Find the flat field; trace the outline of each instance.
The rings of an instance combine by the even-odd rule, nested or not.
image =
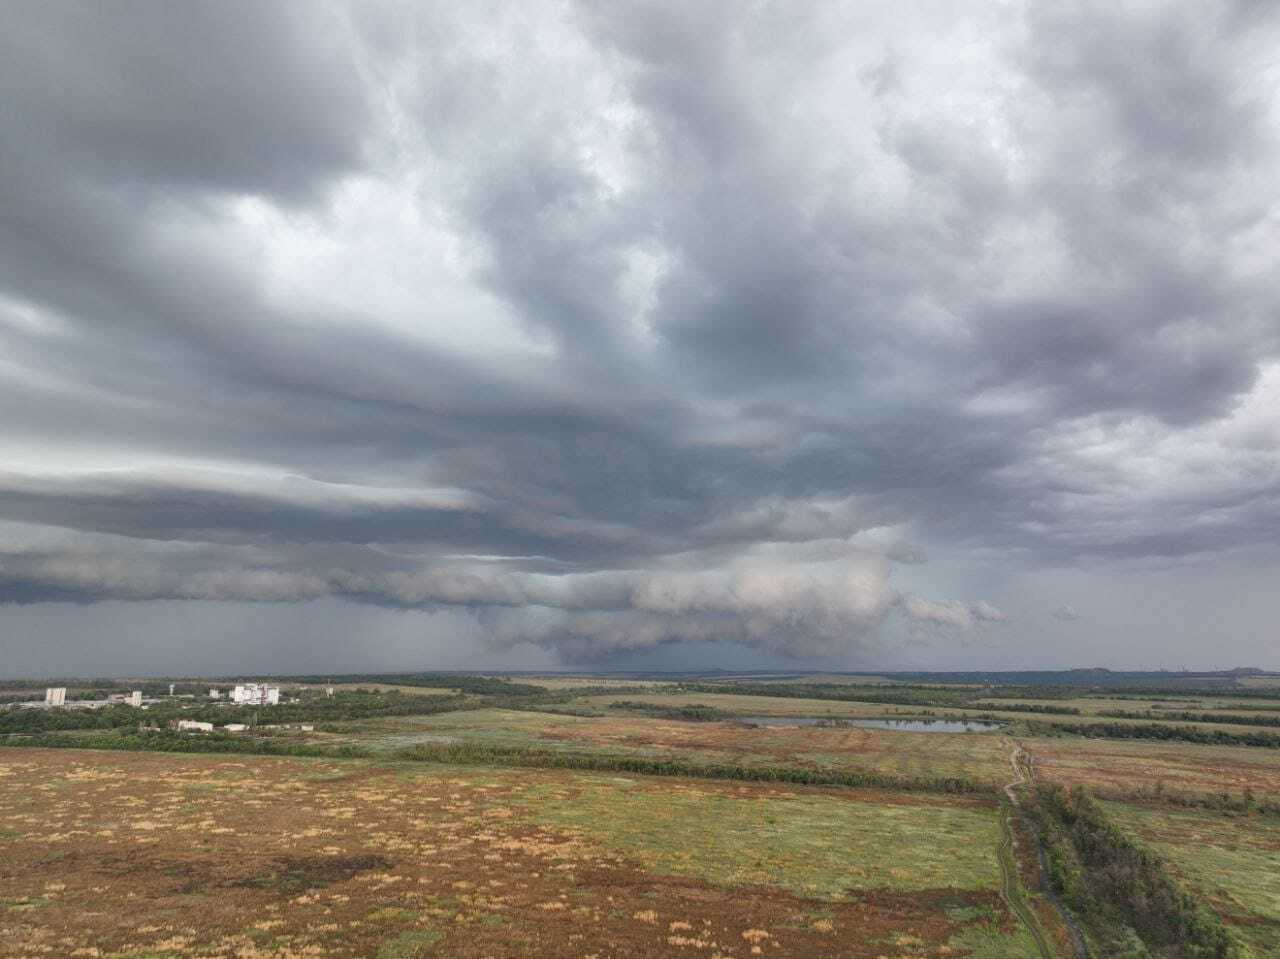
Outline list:
[[[1149,699],[1134,699],[1095,697],[1064,699],[1009,698],[983,699],[976,701],[978,705],[995,710],[1000,709],[1002,705],[1029,705],[1053,707],[1067,707],[1080,710],[1083,714],[1090,715],[1103,711],[1118,710],[1148,710],[1153,708],[1175,710],[1189,710],[1202,711],[1201,700]]]
[[[670,684],[656,681],[620,678],[507,675],[503,677],[517,683],[538,686],[554,691],[568,691],[587,688],[608,688],[646,690],[665,687]]]
[[[897,685],[902,682],[881,675],[865,674],[850,675],[846,674],[824,674],[818,673],[799,676],[767,677],[744,677],[734,681],[741,682],[764,682],[772,684],[810,684],[815,683],[839,685]]]
[[[1259,799],[1280,799],[1280,754],[1278,750],[1168,742],[1019,737],[1031,757],[1037,778],[1069,787],[1082,783],[1105,795],[1123,795],[1156,789],[1181,794],[1216,795],[1226,792],[1237,798],[1247,789]]]
[[[638,693],[631,694],[611,694],[583,697],[573,704],[590,708],[605,707],[617,702],[631,702],[648,704],[659,707],[683,708],[693,706],[708,706],[736,715],[848,718],[870,718],[895,715],[918,716],[924,707],[905,706],[888,704],[771,696],[757,696],[725,693]]]
[[[1068,707],[1080,710],[1083,716],[1094,716],[1104,712],[1117,711],[1151,712],[1157,720],[1161,713],[1182,712],[1209,713],[1237,718],[1244,724],[1261,717],[1280,717],[1280,701],[1225,697],[1215,697],[1174,699],[1168,698],[1134,699],[1095,697],[1082,697],[1073,699],[999,699],[980,700],[978,704],[993,710],[1000,710],[1002,704],[1039,705],[1054,707]],[[1188,724],[1174,720],[1180,725]]]
[[[611,694],[581,697],[573,705],[601,710],[616,702],[632,702],[679,708],[703,705],[736,715],[854,718],[904,717],[928,715],[977,716],[974,711],[939,705],[911,705],[722,693],[649,693],[638,691],[630,694]],[[1243,712],[1234,717],[1239,721],[1230,724],[1189,722],[1161,717],[1158,713],[1150,719],[1115,719],[1098,716],[1091,700],[1025,700],[1003,700],[1007,704],[1022,703],[1072,707],[1082,709],[1083,715],[1029,714],[1013,710],[1000,710],[1001,700],[984,701],[982,713],[1011,723],[1030,719],[1048,723],[1141,725],[1170,724],[1212,733],[1280,733],[1280,728],[1254,725],[1259,717],[1280,714]],[[1111,700],[1111,708],[1141,711],[1148,708],[1144,702]],[[1190,706],[1191,711],[1211,711]]]
[[[1280,822],[1275,819],[1114,803],[1107,803],[1107,812],[1121,825],[1168,860],[1179,878],[1214,908],[1230,928],[1262,957],[1280,955]]]
[[[915,956],[1019,959],[1035,953],[998,895],[998,812],[993,801],[868,790],[828,790],[540,771],[396,765],[369,762],[31,749],[0,754],[0,954],[17,956],[160,957],[256,957],[575,956]]]
[[[323,690],[327,687],[331,687],[338,691],[353,691],[358,689],[375,690],[381,692],[389,692],[394,691],[410,695],[429,696],[438,696],[457,695],[458,691],[453,688],[441,686],[437,687],[382,683],[375,682],[363,683],[337,683],[304,685],[296,687],[286,687],[286,692],[291,692],[295,689]]]
[[[905,777],[964,777],[995,786],[1009,780],[1009,745],[997,735],[982,733],[941,734],[904,732],[844,727],[751,727],[729,722],[695,722],[657,719],[618,712],[597,718],[544,713],[489,709],[421,716],[356,721],[336,726],[337,734],[316,734],[314,742],[351,743],[387,752],[423,743],[474,743],[666,758],[680,758],[758,766],[782,766],[872,772]]]

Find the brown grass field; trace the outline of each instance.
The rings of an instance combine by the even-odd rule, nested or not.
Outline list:
[[[607,708],[611,703],[627,701],[669,707],[708,706],[738,715],[851,718],[903,717],[928,715],[969,716],[975,718],[980,714],[970,710],[866,702],[707,693],[647,693],[641,692],[587,696],[575,701],[575,705],[591,708]],[[1193,706],[1183,706],[1194,711],[1212,711],[1235,716],[1240,722],[1229,725],[1169,720],[1156,713],[1152,719],[1117,719],[1098,716],[1092,700],[1068,700],[1067,705],[1082,709],[1083,715],[1061,716],[1046,715],[1030,717],[1024,713],[1000,709],[998,700],[986,701],[990,705],[980,713],[1000,720],[1015,722],[1032,718],[1045,722],[1060,721],[1086,725],[1094,724],[1147,725],[1164,722],[1211,732],[1276,732],[1276,727],[1250,725],[1251,719],[1265,714],[1242,712],[1234,715],[1230,710],[1208,705],[1203,709]],[[1107,701],[1107,707],[1143,711],[1150,707],[1145,701]],[[1013,703],[1063,705],[1059,700],[1008,700]]]
[[[874,717],[888,715],[919,715],[922,708],[888,704],[816,699],[715,693],[646,693],[638,691],[634,693],[610,694],[585,697],[575,700],[573,704],[589,707],[607,707],[614,702],[638,702],[665,707],[709,706],[738,715],[824,717]]]
[[[1162,713],[1183,711],[1218,714],[1238,719],[1247,726],[1252,718],[1280,716],[1280,701],[1256,700],[1224,696],[1181,699],[1154,698],[1148,699],[1125,699],[1090,696],[1067,700],[1019,699],[1002,699],[980,700],[979,704],[993,710],[1000,710],[1002,704],[1013,704],[1067,706],[1078,709],[1086,716],[1109,711],[1151,711],[1157,718]],[[1249,706],[1245,711],[1234,707]]]
[[[591,776],[563,772],[390,765],[366,762],[32,749],[0,754],[0,956],[256,959],[260,957],[569,956],[820,956],[1021,959],[1028,945],[997,894],[996,810],[990,801],[867,791],[777,788],[773,786]]]
[[[1280,822],[1274,818],[1207,811],[1172,810],[1156,806],[1110,803],[1107,810],[1116,822],[1171,863],[1175,875],[1216,911],[1228,926],[1261,957],[1280,955]]]
[[[1249,788],[1258,798],[1280,798],[1280,750],[1175,743],[1058,738],[1044,739],[1021,738],[1039,779],[1069,786],[1084,784],[1104,795],[1126,795],[1159,787],[1170,792],[1215,795],[1225,791],[1237,797]]]
[[[729,722],[693,722],[655,719],[621,712],[600,717],[581,717],[544,713],[488,709],[426,716],[368,720],[341,724],[342,734],[317,734],[307,737],[317,743],[353,743],[389,751],[417,743],[472,742],[509,746],[596,750],[611,753],[738,763],[763,766],[778,765],[862,771],[909,777],[955,776],[969,778],[995,786],[1008,781],[1008,744],[990,733],[945,735],[843,727],[751,727]]]
[[[587,688],[616,688],[620,690],[646,690],[666,688],[671,684],[659,681],[604,677],[588,677],[505,675],[501,677],[516,683],[539,686],[554,691],[568,691]]]
[[[1009,738],[992,733],[936,734],[844,727],[748,727],[738,723],[665,720],[618,712],[595,718],[491,709],[426,716],[368,720],[342,724],[342,734],[315,734],[307,738],[319,743],[352,743],[389,751],[418,743],[481,743],[728,762],[762,766],[779,765],[874,772],[907,777],[959,776],[997,787],[1007,781]],[[1239,796],[1248,788],[1259,798],[1280,799],[1280,750],[1153,741],[1017,736],[1033,758],[1037,778],[1067,786],[1085,784],[1107,795],[1128,795],[1159,787],[1172,793]]]

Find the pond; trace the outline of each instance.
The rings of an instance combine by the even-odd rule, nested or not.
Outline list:
[[[1005,724],[994,722],[962,720],[906,719],[840,719],[808,717],[755,716],[738,716],[737,721],[757,726],[782,727],[815,726],[826,726],[834,728],[859,727],[913,732],[940,733],[986,732],[1000,728]]]

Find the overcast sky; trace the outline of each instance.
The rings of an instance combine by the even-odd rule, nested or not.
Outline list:
[[[1269,2],[903,2],[590,3],[50,2],[8,4],[0,37],[0,675],[520,666],[1161,667],[1280,666],[1280,5]]]

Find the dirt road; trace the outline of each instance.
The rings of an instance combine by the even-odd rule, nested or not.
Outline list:
[[[1036,920],[1033,912],[1022,896],[1022,888],[1016,873],[1016,864],[1013,854],[1013,816],[1021,811],[1021,801],[1016,788],[1031,783],[1033,774],[1030,757],[1018,742],[1011,743],[1010,763],[1015,778],[1003,788],[1008,801],[1002,809],[1001,868],[1005,878],[1004,895],[1011,908],[1027,926],[1037,943],[1042,959],[1052,959],[1056,954]],[[1072,953],[1075,959],[1090,959],[1090,953],[1081,930],[1062,902],[1047,886],[1047,881],[1043,893],[1063,922],[1072,940]],[[1045,865],[1043,851],[1038,849],[1042,870]]]

